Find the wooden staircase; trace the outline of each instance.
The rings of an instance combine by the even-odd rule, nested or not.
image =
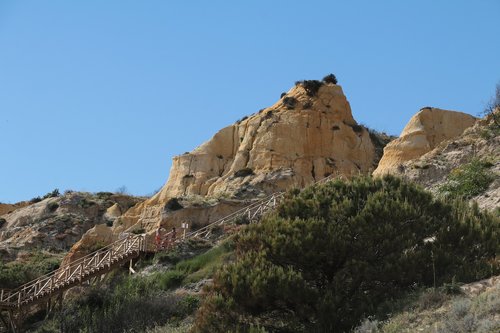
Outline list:
[[[122,266],[133,259],[139,257],[141,253],[156,252],[153,244],[147,244],[145,234],[130,234],[102,248],[23,285],[13,290],[0,289],[0,318],[9,331],[19,332],[15,317],[15,313],[24,314],[30,306],[51,300],[51,298],[59,296],[62,300],[62,293],[66,290],[78,285],[93,278],[98,277],[114,269]],[[247,223],[255,223],[259,221],[262,215],[276,207],[281,201],[283,197],[283,192],[276,192],[229,215],[175,240],[173,246],[190,239],[209,238],[214,231],[222,226],[233,224],[243,219]],[[328,177],[316,183],[325,182],[332,177]],[[2,316],[2,312],[7,313],[7,320]],[[165,251],[170,251],[173,247],[169,246]]]

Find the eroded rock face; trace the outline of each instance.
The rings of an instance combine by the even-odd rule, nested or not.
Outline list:
[[[391,142],[385,147],[383,156],[373,175],[378,176],[385,174],[395,174],[399,173],[398,169],[402,166],[404,162],[416,159],[435,148],[440,143],[446,140],[452,139],[463,133],[465,129],[469,128],[476,122],[476,118],[470,115],[464,113],[434,108],[423,108],[415,115],[410,120],[403,130],[399,138]]]
[[[302,85],[297,85],[272,106],[221,130],[211,139],[189,153],[174,157],[169,179],[163,188],[153,197],[134,207],[118,218],[110,231],[116,240],[121,233],[143,228],[150,238],[159,224],[168,228],[177,227],[187,221],[199,227],[225,216],[249,204],[248,200],[257,199],[268,194],[295,186],[302,187],[332,174],[349,175],[372,172],[378,161],[374,145],[367,130],[356,123],[352,116],[350,106],[340,86],[332,84],[323,84],[314,96],[310,96]],[[84,253],[79,247],[101,239],[93,235],[94,231],[89,231],[78,245],[73,248],[70,257],[78,257]],[[181,198],[185,208],[175,211],[169,211],[168,202],[173,198]],[[213,201],[200,206],[192,205],[196,200]]]
[[[496,109],[496,113],[479,120],[471,127],[466,129],[462,134],[455,138],[441,142],[431,151],[418,158],[404,162],[395,174],[417,183],[432,192],[438,193],[440,188],[447,180],[447,176],[459,169],[468,163],[475,159],[489,163],[488,173],[493,177],[493,181],[485,191],[472,198],[482,209],[495,210],[500,206],[500,125],[494,119],[500,119],[500,109]]]
[[[348,175],[359,172],[366,173],[374,166],[374,148],[367,131],[356,123],[352,116],[349,104],[339,85],[325,84],[319,90],[316,96],[309,97],[303,87],[299,85],[293,88],[280,100],[271,107],[264,109],[244,120],[220,130],[213,138],[190,153],[174,157],[169,180],[163,188],[151,201],[162,202],[171,197],[191,195],[214,196],[224,193],[231,196],[246,197],[240,190],[246,187],[250,197],[254,197],[256,193],[282,190],[291,186],[302,186],[334,173]]]

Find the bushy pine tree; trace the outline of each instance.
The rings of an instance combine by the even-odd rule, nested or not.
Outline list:
[[[455,277],[459,281],[468,281],[485,277],[499,271],[496,255],[499,249],[500,235],[498,219],[463,202],[444,202],[434,199],[431,194],[397,178],[389,176],[379,179],[360,177],[348,182],[337,181],[290,192],[275,214],[265,217],[261,224],[251,226],[236,239],[237,260],[226,267],[216,275],[211,293],[199,311],[194,332],[248,331],[252,325],[259,325],[272,332],[346,332],[363,317],[374,313],[379,304],[415,286],[427,286],[448,281]]]

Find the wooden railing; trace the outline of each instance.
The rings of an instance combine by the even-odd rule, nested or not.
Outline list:
[[[120,265],[140,255],[140,253],[154,251],[146,246],[146,234],[130,235],[116,241],[111,244],[74,261],[69,264],[25,284],[13,290],[0,289],[0,309],[13,309],[23,307],[44,299],[61,292],[94,277],[99,276]],[[216,228],[224,225],[233,224],[242,219],[244,223],[253,223],[258,222],[263,214],[274,209],[283,200],[284,192],[278,192],[268,196],[218,220],[175,240],[169,245],[174,245],[193,238],[208,238]],[[318,181],[316,184],[325,182],[333,178],[331,176]],[[170,246],[162,250],[170,250]],[[169,232],[166,236],[172,235]]]
[[[186,238],[194,238],[199,237],[208,238],[214,229],[221,226],[235,223],[239,221],[247,223],[253,223],[258,221],[263,214],[275,208],[280,203],[283,196],[283,192],[278,192],[239,210],[231,214],[209,224],[201,228],[186,234]]]
[[[182,242],[185,239],[201,237],[205,238],[209,237],[213,230],[218,227],[225,225],[232,224],[242,219],[245,220],[241,222],[250,223],[254,223],[260,221],[261,216],[267,212],[275,209],[282,200],[284,196],[284,192],[276,192],[237,211],[209,224],[201,228],[186,234],[185,238],[177,239],[176,243]],[[313,185],[321,184],[336,178],[341,178],[342,176],[335,175],[330,175],[314,183]],[[166,236],[171,235],[170,231]]]
[[[45,298],[56,292],[60,292],[95,276],[100,275],[109,270],[116,265],[120,265],[127,261],[137,256],[146,249],[145,235],[127,235],[126,237],[74,261],[69,264],[25,284],[13,290],[2,289],[0,292],[0,307],[7,308],[18,308],[35,302]]]

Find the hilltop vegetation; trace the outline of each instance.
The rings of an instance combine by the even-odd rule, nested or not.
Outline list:
[[[411,300],[424,288],[473,281],[499,273],[500,267],[497,257],[500,241],[499,219],[460,200],[443,201],[414,185],[388,175],[382,179],[359,177],[349,181],[339,180],[301,190],[290,191],[276,212],[266,216],[260,224],[252,225],[219,246],[206,251],[207,244],[191,244],[172,253],[162,254],[142,262],[143,271],[135,277],[117,273],[102,284],[86,288],[80,296],[69,298],[63,311],[44,323],[34,332],[146,332],[150,333],[191,332],[349,332],[369,317],[357,330],[369,327],[391,333],[387,328],[401,323],[400,317],[386,322],[388,314],[406,310],[401,305]],[[447,300],[440,296],[434,304],[434,292],[430,297],[425,293],[416,300],[436,306]],[[204,284],[207,293],[198,292]]]
[[[417,187],[394,177],[386,177],[382,179],[357,178],[349,182],[337,181],[299,191],[292,191],[276,213],[265,218],[261,224],[249,226],[236,240],[236,261],[228,265],[215,276],[213,286],[197,315],[195,332],[249,331],[253,327],[261,327],[270,332],[347,332],[365,316],[384,312],[380,307],[415,287],[438,285],[456,279],[463,282],[472,281],[498,273],[499,265],[496,255],[499,249],[500,235],[498,219],[461,201],[443,202]]]

